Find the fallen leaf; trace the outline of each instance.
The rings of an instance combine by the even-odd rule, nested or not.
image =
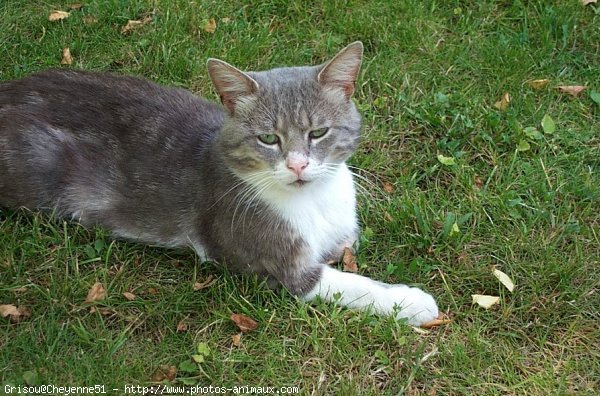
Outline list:
[[[532,80],[527,82],[529,86],[533,89],[541,89],[545,87],[549,82],[551,80],[547,79],[539,79],[535,80]]]
[[[103,300],[107,295],[107,293],[102,284],[103,283],[97,282],[90,289],[84,302],[89,303]]]
[[[384,191],[388,193],[388,194],[393,192],[394,191],[394,187],[391,183],[387,182],[384,182],[383,187]]]
[[[387,211],[384,211],[384,220],[388,222],[393,222],[394,220],[393,216]]]
[[[99,315],[106,316],[111,316],[115,312],[108,308],[97,308],[93,306],[91,307],[90,308],[90,314],[96,313],[97,312],[101,314]]]
[[[149,16],[144,17],[144,18],[136,20],[128,20],[127,24],[126,25],[122,27],[121,32],[122,34],[126,34],[139,27],[147,24],[151,22],[153,17]]]
[[[454,158],[452,157],[448,157],[441,154],[440,153],[437,157],[438,161],[444,165],[449,166],[455,165],[456,163]]]
[[[215,283],[217,279],[213,279],[213,275],[209,275],[205,281],[201,282],[195,282],[193,286],[193,290],[195,291],[203,289],[209,287]]]
[[[543,130],[545,134],[552,134],[556,131],[556,126],[552,118],[547,114],[545,114],[542,119],[541,123],[542,129]]]
[[[356,259],[351,249],[345,246],[342,260],[343,264],[343,270],[347,272],[357,272],[358,270]]]
[[[78,10],[82,8],[83,8],[84,4],[80,3],[74,3],[68,6],[72,10]]]
[[[510,96],[508,92],[505,92],[500,101],[497,101],[494,105],[494,107],[501,111],[503,111],[507,109],[510,102]]]
[[[56,10],[52,10],[48,17],[49,22],[50,21],[56,21],[64,19],[69,17],[70,15],[70,13],[68,12]]]
[[[588,87],[585,86],[558,86],[558,88],[559,92],[571,95],[571,96],[576,97],[584,90]]]
[[[253,330],[257,328],[258,327],[258,323],[252,319],[242,314],[232,314],[230,318],[237,326],[242,332],[248,332]]]
[[[227,24],[231,22],[231,18],[227,17],[225,17],[221,19],[221,23]]]
[[[203,27],[203,30],[207,32],[212,34],[213,33],[216,31],[217,24],[215,19],[213,18],[212,18],[205,22],[205,23]]]
[[[495,277],[512,293],[515,287],[515,286],[513,282],[509,276],[505,273],[499,270],[494,267],[492,272]]]
[[[242,333],[237,333],[239,334],[232,335],[232,342],[233,346],[240,347],[241,345],[241,339]]]
[[[543,139],[543,134],[539,132],[537,128],[533,127],[525,127],[523,130],[524,134],[531,139],[539,140]]]
[[[188,330],[188,327],[187,318],[185,318],[181,320],[177,325],[176,331],[179,332],[184,332]]]
[[[130,292],[123,292],[123,296],[128,300],[131,301],[135,300],[136,296],[136,295]]]
[[[20,287],[18,288],[12,289],[13,292],[18,293],[26,292],[28,290],[27,287],[26,287],[22,286],[24,287]]]
[[[96,17],[89,15],[87,15],[83,17],[83,22],[86,24],[93,24],[98,22],[98,20]]]
[[[10,321],[15,323],[27,318],[31,317],[31,311],[27,307],[21,306],[17,307],[11,304],[0,305],[0,315],[3,317],[9,317]]]
[[[482,307],[486,309],[488,309],[499,302],[500,298],[495,296],[484,295],[474,294],[476,295],[472,295],[472,303],[477,304]]]
[[[62,60],[61,58],[60,64],[65,65],[71,65],[72,63],[72,57],[69,48],[64,48],[62,52]]]
[[[483,180],[478,176],[476,175],[474,180],[476,188],[479,189],[483,188],[484,184]]]
[[[158,290],[155,288],[148,288],[148,291],[147,289],[148,294],[153,295],[154,295],[158,294]]]
[[[156,369],[152,375],[151,380],[155,382],[161,382],[165,380],[169,381],[173,381],[176,377],[177,371],[178,371],[177,367],[173,366],[165,365],[161,365]]]
[[[435,327],[448,324],[451,323],[451,319],[446,315],[444,313],[440,313],[440,315],[436,318],[428,322],[423,323],[420,327],[425,329],[429,329]]]
[[[580,0],[581,4],[584,6],[588,5],[589,4],[595,3],[598,1],[596,0]]]

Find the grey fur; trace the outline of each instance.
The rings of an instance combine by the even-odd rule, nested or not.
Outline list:
[[[270,207],[259,199],[251,200],[244,177],[262,169],[273,169],[292,151],[306,153],[313,160],[342,164],[354,151],[359,140],[360,117],[348,94],[353,87],[344,86],[346,94],[339,94],[319,81],[323,65],[286,68],[243,74],[249,83],[248,92],[220,93],[232,109],[208,102],[184,90],[164,87],[140,78],[79,71],[52,70],[32,75],[23,79],[0,84],[0,206],[51,210],[87,225],[97,224],[113,232],[116,237],[171,247],[190,246],[236,271],[256,273],[279,282],[298,295],[306,294],[319,279],[324,259],[341,252],[324,252],[321,262],[312,262],[305,240]],[[257,142],[255,136],[276,130],[283,139],[280,153]],[[306,138],[308,131],[324,127],[331,129],[319,145],[312,145]],[[348,235],[338,241],[340,245],[356,235]]]

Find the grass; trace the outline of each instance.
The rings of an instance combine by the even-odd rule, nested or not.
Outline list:
[[[122,394],[124,384],[151,384],[154,371],[161,365],[177,366],[189,360],[199,342],[211,348],[206,361],[189,373],[180,370],[174,382],[210,385],[298,386],[301,394],[381,395],[594,394],[600,387],[599,317],[600,199],[600,108],[589,93],[600,90],[600,6],[571,1],[466,1],[310,2],[274,0],[244,5],[231,1],[89,1],[64,21],[50,22],[46,18],[52,9],[68,10],[69,1],[5,0],[0,5],[0,80],[8,80],[51,67],[73,67],[142,75],[165,84],[184,86],[216,101],[204,65],[208,57],[222,58],[245,70],[322,62],[350,41],[363,40],[366,58],[355,99],[364,114],[364,141],[351,163],[378,188],[359,198],[363,233],[359,254],[360,272],[381,280],[421,285],[436,296],[441,307],[453,316],[452,324],[423,334],[393,320],[319,304],[313,306],[269,290],[256,279],[236,277],[209,263],[200,263],[190,251],[173,251],[110,240],[104,230],[89,230],[35,213],[0,211],[0,303],[29,307],[32,317],[15,324],[0,317],[0,384],[106,385],[109,394]],[[243,335],[241,347],[233,347],[231,337],[238,332],[229,318],[231,313],[243,313],[259,321],[259,329]],[[99,280],[109,292],[93,314],[83,302],[90,287]],[[523,128],[537,127],[546,113],[556,122],[556,133],[529,138]],[[471,304],[471,294],[500,295],[501,303],[488,311]],[[493,265],[510,275],[518,286],[511,294],[490,274]],[[151,15],[153,21],[127,34],[120,33],[127,20]],[[557,85],[588,85],[577,99],[556,91]],[[216,284],[195,292],[191,286],[213,274]],[[62,48],[70,47],[74,65],[60,66]],[[533,79],[550,79],[548,86],[535,91],[526,82]],[[508,91],[512,98],[503,112],[493,106]],[[211,17],[218,26],[213,35],[202,28]],[[456,160],[448,167],[437,160],[438,153]],[[530,143],[527,151],[515,150],[521,139]],[[139,297],[130,302],[121,295],[128,290]],[[182,319],[187,323],[187,331],[176,331]]]

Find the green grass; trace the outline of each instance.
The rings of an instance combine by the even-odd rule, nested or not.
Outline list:
[[[589,94],[600,89],[600,6],[583,6],[577,1],[462,1],[312,2],[273,0],[244,6],[232,1],[90,1],[64,21],[48,22],[51,9],[66,10],[71,1],[5,0],[0,3],[0,80],[8,80],[51,67],[60,67],[62,47],[71,48],[73,67],[138,74],[166,84],[185,86],[203,96],[215,99],[204,65],[208,57],[221,58],[245,70],[322,62],[346,44],[358,39],[365,43],[365,61],[355,99],[364,113],[364,140],[352,163],[367,180],[369,193],[359,198],[363,237],[359,254],[360,272],[384,281],[417,284],[432,292],[454,321],[449,325],[423,334],[393,320],[319,304],[314,306],[297,301],[284,292],[273,292],[255,279],[236,277],[209,263],[201,264],[192,254],[109,240],[104,230],[89,230],[30,212],[0,211],[0,303],[27,306],[33,315],[17,324],[0,317],[0,384],[106,385],[109,390],[128,384],[149,384],[156,367],[188,361],[200,342],[212,351],[196,373],[179,372],[176,384],[191,376],[202,385],[298,386],[301,394],[379,395],[384,394],[437,395],[592,394],[600,388],[599,316],[600,206],[600,107]],[[232,347],[231,336],[237,333],[229,314],[241,312],[259,321],[259,329],[242,336],[242,347]],[[523,128],[537,127],[546,113],[557,123],[556,132],[537,140],[526,137]],[[90,287],[99,280],[109,292],[94,314],[83,302]],[[471,294],[500,295],[501,304],[487,311],[471,304]],[[493,265],[510,275],[518,286],[511,294],[490,274]],[[121,34],[123,24],[149,14],[153,21],[127,35]],[[559,84],[589,86],[575,99],[555,90]],[[193,291],[192,284],[215,274],[217,282],[207,289]],[[512,96],[508,109],[499,112],[493,105],[507,91]],[[529,88],[527,80],[550,79],[543,90]],[[456,165],[444,166],[437,159],[438,154],[455,157]],[[212,17],[218,24],[214,35],[201,28]],[[529,151],[515,151],[522,138],[530,142]],[[177,332],[177,324],[185,318],[188,331]],[[121,293],[131,291],[139,297],[129,302]],[[390,194],[380,190],[386,182],[395,187]],[[97,23],[84,23],[85,17],[96,17]],[[451,232],[455,221],[461,232]]]

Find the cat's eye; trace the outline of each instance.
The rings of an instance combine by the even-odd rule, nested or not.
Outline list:
[[[320,128],[322,129],[317,129],[309,132],[309,138],[312,139],[317,139],[324,136],[329,130],[329,128]]]
[[[275,134],[261,134],[263,135],[258,135],[258,139],[263,143],[265,144],[272,145],[277,144],[279,141],[279,137]]]

